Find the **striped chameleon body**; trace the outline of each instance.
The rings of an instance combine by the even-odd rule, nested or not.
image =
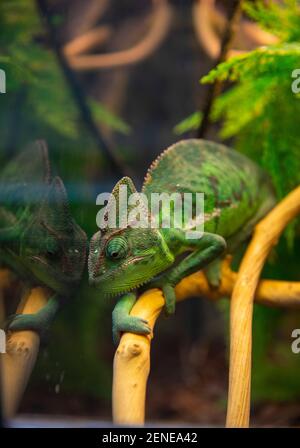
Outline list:
[[[91,240],[89,258],[89,274],[90,282],[105,294],[116,295],[123,295],[122,300],[118,302],[113,313],[113,334],[116,342],[121,331],[144,333],[150,332],[147,322],[128,315],[137,295],[132,292],[146,282],[148,287],[162,287],[166,302],[166,310],[170,313],[174,312],[175,304],[174,286],[184,277],[200,269],[213,265],[212,262],[220,257],[226,249],[232,251],[251,234],[254,226],[274,205],[275,199],[272,186],[265,172],[245,156],[223,145],[203,140],[190,139],[178,142],[164,151],[152,164],[145,178],[142,190],[150,202],[152,193],[178,193],[182,196],[186,193],[204,193],[204,232],[202,238],[190,240],[186,238],[186,223],[180,228],[132,228],[129,224],[127,228],[103,229],[95,234]],[[137,192],[130,178],[122,178],[112,191],[114,199],[119,200],[119,186],[126,185],[130,194]],[[160,220],[164,219],[165,208],[160,208]]]

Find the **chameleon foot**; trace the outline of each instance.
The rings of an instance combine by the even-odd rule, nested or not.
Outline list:
[[[161,289],[163,293],[165,301],[165,311],[167,315],[171,315],[175,313],[176,303],[176,297],[174,287],[172,283],[167,279],[163,278],[155,280],[148,282],[143,289],[144,290],[146,289],[157,288]]]
[[[212,262],[206,267],[203,269],[209,284],[212,288],[217,288],[220,286],[221,280],[221,261],[222,260],[218,259]]]
[[[165,300],[165,311],[167,315],[171,315],[175,313],[176,303],[176,297],[174,287],[170,284],[165,284],[161,286]]]
[[[40,335],[41,339],[45,340],[48,333],[51,325],[61,305],[61,303],[57,296],[53,296],[43,308],[34,314],[16,314],[11,316],[8,320],[6,324],[6,329],[9,331],[34,331]]]
[[[147,320],[134,316],[129,316],[131,315],[119,317],[119,319],[115,319],[113,314],[113,325],[112,329],[113,335],[113,341],[115,345],[118,345],[120,340],[121,335],[123,332],[127,332],[139,334],[146,335],[151,333],[151,329],[148,324]]]
[[[44,339],[50,326],[50,322],[45,321],[42,316],[38,314],[17,314],[10,317],[6,323],[6,327],[7,331],[33,331],[39,334],[40,338]]]

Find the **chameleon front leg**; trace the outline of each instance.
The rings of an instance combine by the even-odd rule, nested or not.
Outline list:
[[[150,334],[151,330],[149,326],[147,321],[141,318],[134,316],[130,316],[130,312],[133,306],[136,301],[137,297],[136,293],[132,292],[126,294],[120,298],[115,307],[112,314],[112,321],[113,341],[115,345],[118,345],[120,338],[122,332],[130,332],[140,334]]]
[[[17,314],[13,316],[8,320],[7,325],[7,330],[16,331],[34,331],[39,334],[42,339],[47,333],[57,313],[61,307],[62,303],[62,298],[57,295],[55,295],[50,298],[45,306],[35,314]]]
[[[223,237],[215,234],[208,233],[204,233],[200,239],[187,240],[183,234],[180,238],[182,252],[190,250],[193,252],[187,256],[175,267],[170,271],[159,278],[147,284],[147,287],[160,287],[162,290],[165,298],[167,314],[173,314],[175,310],[176,297],[174,289],[175,285],[181,281],[185,277],[201,269],[220,256],[226,248],[226,242]]]

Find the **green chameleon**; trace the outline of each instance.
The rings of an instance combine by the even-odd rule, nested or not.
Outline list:
[[[175,299],[174,287],[184,277],[204,268],[212,285],[218,285],[218,261],[225,251],[233,252],[240,243],[250,236],[254,226],[275,204],[274,192],[266,173],[245,156],[223,145],[203,140],[190,139],[181,141],[166,149],[152,164],[144,180],[142,191],[150,202],[151,193],[204,193],[204,231],[202,237],[197,239],[189,239],[187,235],[188,227],[176,228],[133,228],[129,225],[125,228],[103,228],[91,238],[88,266],[90,283],[101,290],[104,295],[124,295],[113,310],[113,339],[117,342],[121,332],[128,331],[143,334],[151,332],[146,320],[128,315],[136,299],[135,289],[147,282],[147,288],[158,287],[162,289],[166,304],[166,312],[170,314],[175,310]],[[126,185],[129,193],[135,193],[136,189],[131,179],[124,177],[117,183],[112,192],[118,201],[120,185]],[[161,223],[164,218],[164,207],[159,209]]]
[[[84,232],[76,223],[70,213],[66,192],[62,180],[58,177],[51,177],[47,146],[43,141],[38,141],[29,146],[17,156],[9,162],[0,175],[0,263],[12,269],[28,287],[47,286],[53,293],[45,307],[35,314],[21,315],[15,315],[7,322],[7,328],[14,331],[27,330],[33,330],[42,335],[46,332],[65,298],[71,295],[80,280],[85,263],[87,238]]]

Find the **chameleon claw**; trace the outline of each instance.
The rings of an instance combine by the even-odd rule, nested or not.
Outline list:
[[[222,263],[221,259],[217,259],[212,262],[206,267],[203,270],[209,284],[212,288],[219,288],[221,281],[221,263]]]
[[[162,290],[164,296],[165,302],[165,311],[167,315],[171,315],[175,313],[176,305],[176,297],[174,287],[172,283],[167,279],[166,278],[162,278],[157,280],[151,281],[145,285],[145,289],[144,287],[143,290],[153,288],[158,288]]]
[[[147,320],[134,316],[127,315],[129,316],[122,316],[122,318],[117,321],[113,319],[113,341],[115,345],[119,345],[121,334],[125,332],[128,332],[137,334],[146,335],[150,334],[152,330],[149,325]]]
[[[162,289],[165,300],[165,310],[167,315],[171,315],[175,313],[176,303],[176,297],[174,287],[170,284],[166,284],[162,286]]]

